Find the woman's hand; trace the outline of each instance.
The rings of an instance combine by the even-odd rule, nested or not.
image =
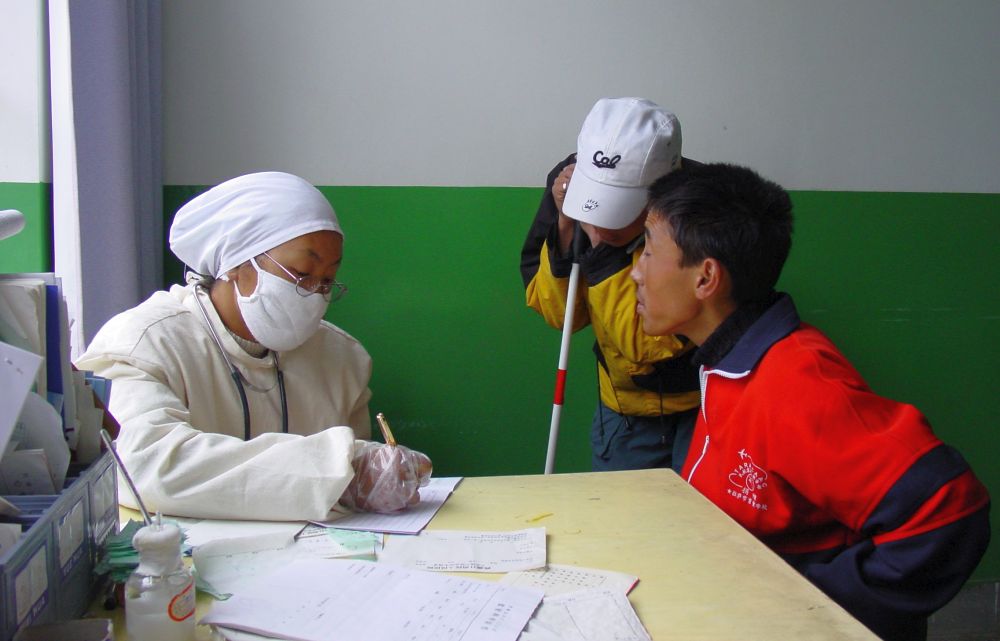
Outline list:
[[[351,509],[389,514],[420,502],[418,488],[427,484],[432,472],[432,464],[429,458],[424,454],[399,445],[391,446],[371,441],[357,442],[352,464],[355,472],[354,477],[342,496],[340,502]]]

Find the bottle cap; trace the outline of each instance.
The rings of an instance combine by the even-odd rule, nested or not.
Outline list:
[[[153,524],[140,528],[133,537],[133,546],[139,554],[140,560],[138,571],[149,575],[165,574],[175,570],[180,563],[180,546],[182,537],[180,527],[174,523],[160,523],[158,516]]]

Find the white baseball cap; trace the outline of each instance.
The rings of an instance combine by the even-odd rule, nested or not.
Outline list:
[[[25,219],[22,213],[16,210],[2,210],[0,213],[0,240],[13,236],[20,232],[25,227]]]
[[[568,217],[608,229],[621,229],[633,222],[642,211],[647,201],[647,189],[655,180],[681,166],[681,129],[677,117],[651,101],[638,98],[601,98],[593,107],[584,122],[577,142],[577,163],[564,200],[563,211]]]

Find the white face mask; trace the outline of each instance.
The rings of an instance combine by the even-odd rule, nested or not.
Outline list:
[[[269,349],[280,352],[293,349],[301,345],[315,333],[328,306],[327,301],[322,294],[299,295],[295,284],[261,269],[254,258],[250,263],[256,271],[258,280],[256,290],[249,296],[244,297],[240,293],[238,287],[234,287],[238,306],[249,331],[258,342]]]

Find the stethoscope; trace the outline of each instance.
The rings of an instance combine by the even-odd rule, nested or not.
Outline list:
[[[244,440],[251,440],[250,414],[245,386],[256,392],[267,393],[273,388],[263,388],[253,385],[232,362],[223,346],[222,342],[211,321],[203,304],[198,295],[197,289],[201,288],[208,294],[208,288],[201,281],[195,285],[194,297],[196,302],[202,313],[205,323],[225,362],[229,368],[240,398],[244,420]],[[288,417],[286,393],[284,382],[283,373],[280,368],[277,354],[274,350],[270,350],[275,371],[279,392],[282,415],[282,433],[288,433]]]

